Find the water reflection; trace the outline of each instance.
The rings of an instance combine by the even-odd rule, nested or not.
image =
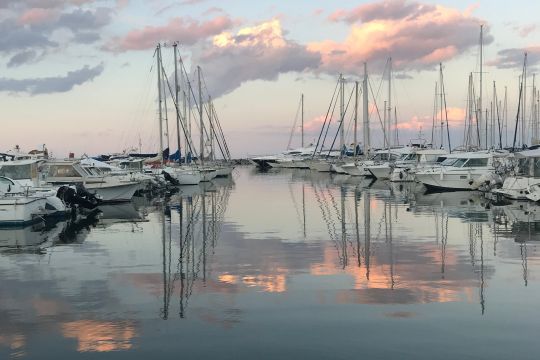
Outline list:
[[[0,277],[5,291],[0,292],[0,357],[37,357],[39,345],[46,342],[54,354],[129,352],[129,357],[142,357],[156,347],[166,356],[181,353],[190,358],[218,357],[209,350],[230,346],[241,359],[263,349],[273,349],[275,357],[287,357],[286,349],[298,349],[298,342],[315,351],[309,357],[328,358],[317,339],[328,338],[332,352],[352,348],[359,330],[370,341],[362,344],[366,350],[386,333],[384,348],[402,352],[403,341],[434,354],[418,340],[422,331],[438,329],[447,335],[443,343],[464,340],[459,336],[487,336],[487,342],[508,333],[481,320],[504,323],[504,328],[535,330],[534,316],[516,319],[514,314],[517,298],[522,312],[534,314],[536,307],[540,207],[531,203],[493,204],[476,192],[425,194],[414,184],[398,184],[296,170],[260,173],[240,168],[234,182],[225,180],[181,189],[169,198],[138,198],[134,203],[110,206],[66,222],[18,230],[1,230]],[[404,325],[403,339],[388,334]],[[197,346],[203,336],[208,342],[207,347]],[[467,349],[473,357],[480,353],[474,348]],[[455,324],[469,323],[471,331]],[[305,334],[295,340],[291,333]],[[437,326],[444,323],[449,333]]]

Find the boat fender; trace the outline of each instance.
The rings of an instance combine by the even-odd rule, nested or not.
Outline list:
[[[471,185],[473,184],[473,180],[469,180],[468,184]]]
[[[401,170],[399,173],[399,178],[402,179],[403,179],[403,173]]]

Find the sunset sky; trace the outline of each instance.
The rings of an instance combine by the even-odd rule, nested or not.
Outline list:
[[[232,153],[234,157],[277,152],[285,149],[302,92],[305,96],[306,142],[316,140],[339,74],[343,73],[348,81],[347,90],[362,77],[363,63],[367,62],[374,90],[379,89],[381,72],[388,57],[392,57],[395,74],[392,101],[396,107],[402,144],[417,136],[420,129],[430,138],[435,82],[439,80],[438,63],[443,64],[453,146],[462,142],[469,73],[473,72],[477,81],[479,69],[478,56],[480,25],[484,23],[484,108],[489,107],[495,80],[499,99],[503,98],[505,85],[508,90],[509,118],[516,118],[518,85],[525,50],[529,55],[528,103],[531,97],[533,76],[540,61],[540,3],[521,0],[509,1],[349,1],[298,0],[292,1],[248,0],[0,0],[0,105],[1,113],[0,150],[9,150],[17,144],[27,151],[45,145],[57,156],[64,156],[69,152],[92,155],[122,151],[142,144],[142,151],[155,152],[158,147],[156,80],[154,50],[158,42],[179,42],[181,54],[189,71],[201,66]],[[382,143],[378,120],[373,116],[372,125],[375,145]],[[166,68],[172,70],[172,52],[168,46],[162,51]],[[387,98],[380,95],[378,106]],[[384,84],[380,94],[387,94]],[[174,133],[171,120],[171,142]],[[295,136],[293,145],[300,145]]]

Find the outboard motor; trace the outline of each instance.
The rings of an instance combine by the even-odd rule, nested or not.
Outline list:
[[[89,193],[82,185],[78,185],[74,188],[69,186],[63,185],[58,190],[56,196],[68,204],[73,208],[76,206],[80,206],[87,209],[93,209],[99,204],[99,200],[92,194]]]
[[[178,180],[173,177],[168,173],[166,171],[162,171],[162,173],[164,176],[165,180],[171,183],[172,185],[176,186],[180,185],[179,184]]]

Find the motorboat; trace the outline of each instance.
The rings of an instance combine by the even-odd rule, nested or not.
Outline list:
[[[500,164],[509,155],[508,151],[484,151],[449,154],[446,159],[437,166],[420,170],[415,173],[416,181],[423,183],[428,190],[442,191],[463,190],[477,190],[486,185],[493,186],[498,183],[502,183],[502,178],[496,171]]]
[[[44,196],[36,195],[26,190],[19,184],[13,180],[4,176],[0,176],[0,226],[5,227],[14,227],[25,226],[32,223],[42,221],[47,213],[46,204],[47,206],[47,198]]]
[[[515,164],[507,169],[510,173],[505,179],[501,188],[492,190],[492,194],[501,195],[509,199],[522,200],[528,199],[535,201],[537,196],[534,194],[530,196],[531,192],[536,193],[538,185],[540,185],[540,149],[535,149],[514,153]]]
[[[416,153],[419,149],[418,147],[408,146],[388,149],[386,150],[389,154],[389,159],[386,161],[378,161],[371,165],[365,165],[365,168],[376,178],[380,180],[385,180],[390,179],[393,169],[396,164],[405,167],[416,163]]]
[[[125,178],[112,176],[105,174],[96,167],[86,166],[81,166],[80,161],[72,160],[59,160],[57,161],[50,161],[44,164],[44,182],[50,184],[56,185],[73,184],[82,184],[90,193],[94,194],[103,202],[113,202],[130,201],[135,193],[140,189],[140,181],[131,181]]]
[[[440,163],[446,159],[447,151],[442,149],[422,149],[424,150],[419,150],[406,156],[403,160],[396,161],[390,175],[390,182],[410,182],[415,181],[415,175],[416,171],[431,167],[436,164]]]

